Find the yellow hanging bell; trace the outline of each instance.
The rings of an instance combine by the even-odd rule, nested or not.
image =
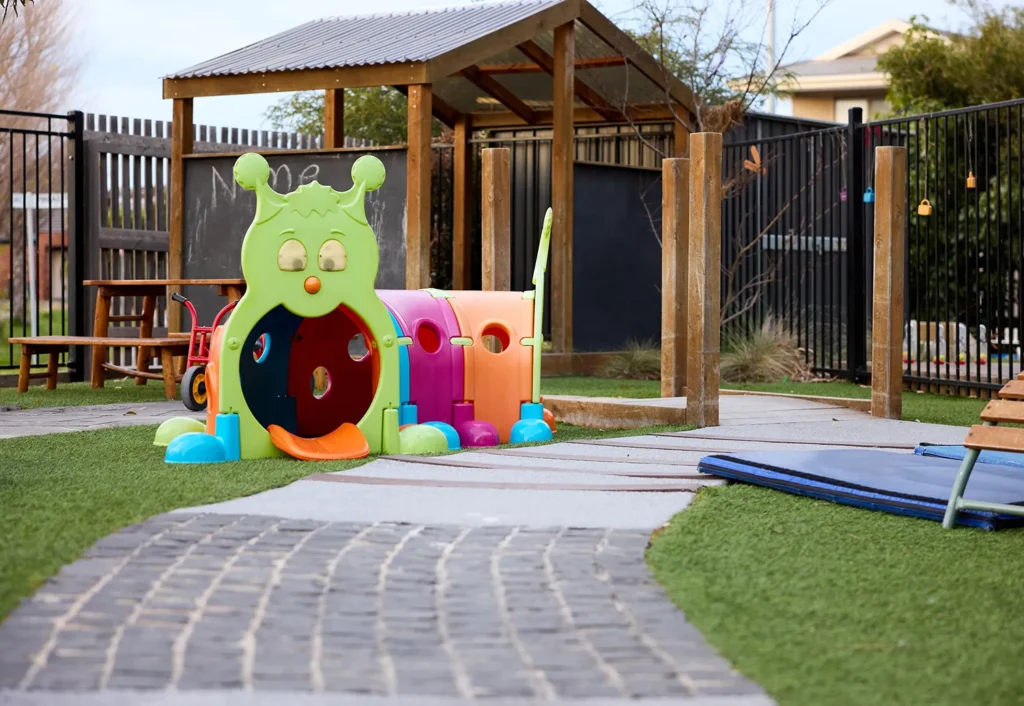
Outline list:
[[[930,216],[932,213],[932,207],[928,199],[923,199],[919,205],[917,211],[919,216]]]
[[[966,185],[967,189],[976,189],[976,179],[974,175],[973,176],[973,171],[969,171],[969,174],[966,181]]]

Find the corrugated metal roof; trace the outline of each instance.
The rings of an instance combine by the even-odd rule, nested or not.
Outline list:
[[[182,78],[366,65],[376,65],[429,60],[558,4],[564,0],[518,0],[514,2],[480,3],[424,11],[327,18],[309,22],[242,48],[182,70],[165,78]]]

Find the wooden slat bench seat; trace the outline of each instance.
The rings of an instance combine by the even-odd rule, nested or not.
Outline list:
[[[952,489],[943,520],[943,527],[949,529],[955,526],[957,514],[960,510],[978,510],[1020,516],[1024,516],[1024,506],[972,500],[963,497],[968,481],[981,452],[988,451],[1024,454],[1024,428],[1001,426],[997,424],[1024,424],[1024,371],[1015,379],[1006,383],[998,393],[998,398],[989,402],[980,415],[983,425],[974,425],[970,429],[964,443],[966,452]]]
[[[138,359],[139,369],[130,369],[104,362],[103,368],[139,379],[163,379],[166,397],[170,399],[176,399],[176,385],[181,376],[175,374],[174,355],[187,355],[189,340],[177,337],[156,338],[150,337],[143,338],[83,336],[38,336],[34,337],[15,337],[10,339],[10,343],[20,345],[21,351],[18,392],[27,392],[30,379],[46,376],[46,389],[51,390],[56,388],[57,376],[57,363],[59,354],[73,346],[90,346],[101,349],[110,347],[139,349]],[[47,373],[31,373],[31,355],[49,354]],[[160,357],[163,372],[155,373],[148,371],[150,357]]]

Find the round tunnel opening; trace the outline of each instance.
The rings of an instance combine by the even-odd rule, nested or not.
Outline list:
[[[371,339],[368,328],[358,316],[343,307],[318,318],[301,318],[279,305],[258,322],[246,343],[246,349],[254,352],[260,339],[264,342],[258,355],[241,356],[240,373],[243,395],[256,420],[265,428],[274,423],[298,437],[316,438],[330,433],[345,423],[358,424],[370,407],[377,389],[379,368],[373,347],[365,345]],[[273,345],[265,345],[272,337]]]

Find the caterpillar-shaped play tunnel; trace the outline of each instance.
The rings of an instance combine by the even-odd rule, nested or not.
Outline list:
[[[195,463],[289,455],[308,460],[358,458],[374,453],[416,453],[550,439],[555,424],[541,407],[539,392],[544,273],[551,228],[550,210],[546,218],[534,278],[535,292],[374,291],[379,258],[377,240],[364,215],[364,196],[384,183],[383,165],[373,156],[362,156],[352,167],[354,187],[343,194],[314,182],[282,196],[268,186],[269,167],[261,156],[248,153],[235,164],[237,183],[257,193],[256,214],[242,244],[242,271],[249,286],[226,322],[214,332],[206,374],[208,397],[207,421],[201,431],[182,419],[167,421],[158,433],[168,462]]]

